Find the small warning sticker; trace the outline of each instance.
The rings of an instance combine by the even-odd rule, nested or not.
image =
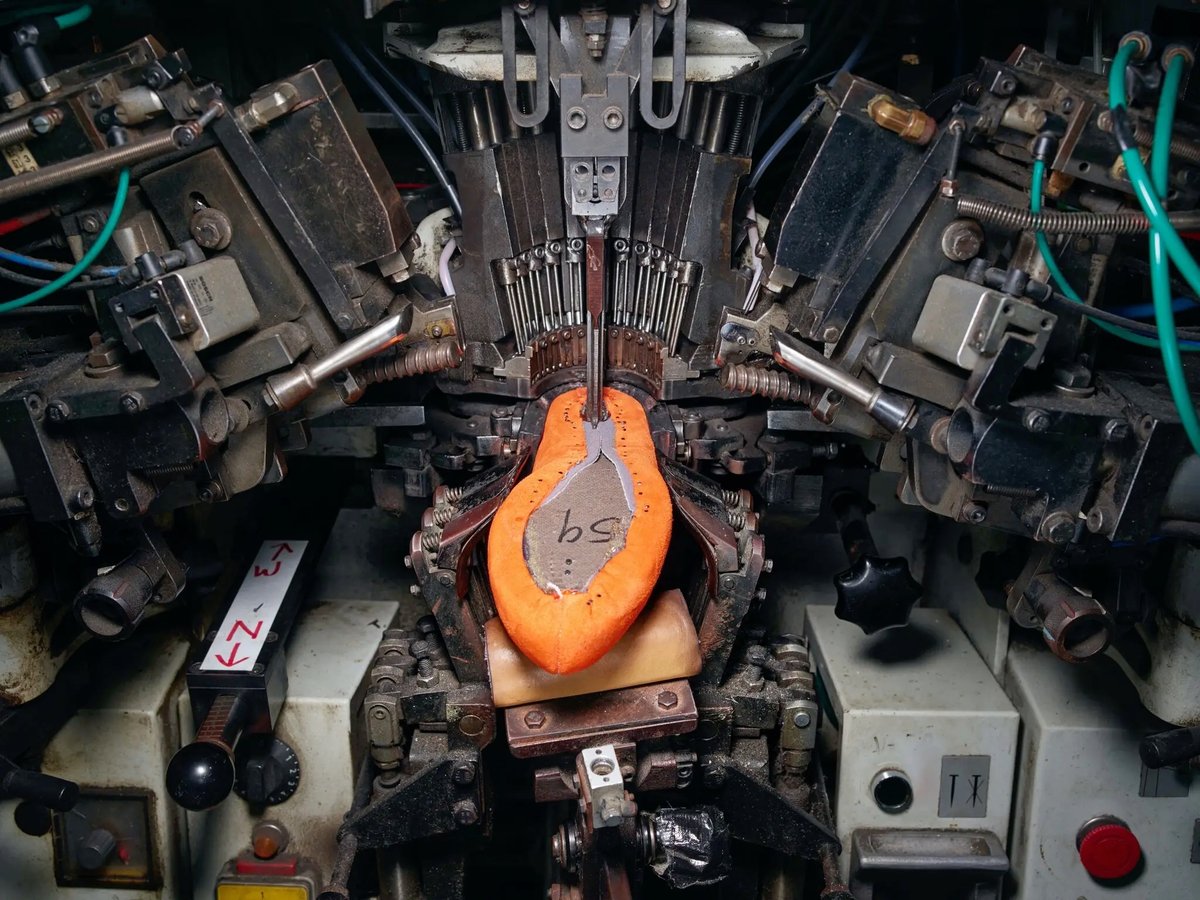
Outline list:
[[[15,175],[18,175],[39,170],[39,165],[26,144],[21,142],[2,147],[5,159],[9,167]]]
[[[308,541],[269,541],[263,543],[229,608],[201,665],[202,671],[251,671],[258,658],[307,547]]]

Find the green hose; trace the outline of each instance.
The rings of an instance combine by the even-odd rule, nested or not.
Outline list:
[[[1037,231],[1035,235],[1038,248],[1046,264],[1048,271],[1062,294],[1072,301],[1079,303],[1085,302],[1067,280],[1056,260],[1045,234]],[[1097,327],[1119,338],[1143,347],[1159,348],[1159,343],[1156,339],[1143,336],[1129,331],[1119,326],[1101,321],[1094,321]],[[1043,160],[1035,160],[1033,170],[1030,194],[1030,207],[1032,212],[1039,213],[1042,208],[1042,185],[1046,166]],[[1200,351],[1200,347],[1189,347],[1193,352]]]
[[[1169,219],[1136,146],[1122,151],[1122,156],[1135,195],[1152,225],[1152,230],[1160,234],[1170,259],[1196,296],[1200,296],[1200,268]],[[1115,110],[1126,105],[1124,85],[1124,73],[1138,47],[1135,43],[1127,41],[1118,50],[1109,74],[1109,95],[1110,109]]]
[[[60,30],[65,30],[83,23],[91,17],[93,11],[91,4],[83,4],[68,12],[63,13],[55,17],[55,21]]]
[[[114,203],[103,228],[92,245],[72,268],[51,282],[17,299],[0,303],[0,313],[4,313],[24,307],[52,294],[84,273],[93,263],[110,240],[117,226],[126,201],[129,187],[129,170],[120,171]]]
[[[1200,453],[1200,425],[1184,371],[1175,325],[1170,286],[1169,265],[1162,234],[1155,228],[1150,235],[1150,259],[1153,302],[1157,327],[1161,338],[1161,350],[1170,390],[1182,424],[1195,452]],[[1165,197],[1169,186],[1169,150],[1177,97],[1186,66],[1183,56],[1177,53],[1170,61],[1162,85],[1155,129],[1151,162],[1153,186],[1158,196]]]

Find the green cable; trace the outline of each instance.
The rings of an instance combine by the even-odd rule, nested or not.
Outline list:
[[[1156,229],[1150,233],[1150,259],[1153,303],[1156,323],[1162,344],[1161,351],[1169,387],[1183,427],[1195,452],[1200,454],[1200,425],[1185,374],[1176,330],[1170,285],[1169,265],[1161,232]],[[1169,186],[1169,159],[1171,135],[1177,97],[1186,66],[1183,56],[1177,53],[1170,61],[1163,81],[1155,127],[1151,163],[1153,186],[1159,197],[1165,197]]]
[[[1052,277],[1059,289],[1069,300],[1083,304],[1083,300],[1066,279],[1054,256],[1044,232],[1038,231],[1035,235],[1038,248]],[[1115,325],[1101,321],[1093,321],[1095,325],[1106,332],[1136,345],[1152,348],[1159,348],[1159,343],[1156,339],[1137,334]],[[1034,214],[1041,212],[1042,206],[1042,183],[1044,178],[1045,164],[1043,160],[1035,160],[1030,191],[1030,208]],[[1200,347],[1188,347],[1191,352],[1200,351]]]
[[[93,11],[91,4],[82,4],[76,8],[55,17],[55,21],[60,30],[65,30],[83,23],[91,17]]]
[[[113,205],[103,228],[92,245],[72,268],[51,282],[17,299],[0,303],[0,313],[5,313],[24,307],[52,294],[81,275],[90,267],[109,241],[116,228],[125,204],[129,187],[129,171],[125,169],[120,172]]]
[[[1169,220],[1140,155],[1135,146],[1121,152],[1135,195],[1151,223],[1152,230],[1160,234],[1168,255],[1185,281],[1196,295],[1200,297],[1200,266],[1191,255],[1182,239]],[[1124,73],[1137,49],[1136,42],[1127,41],[1121,45],[1114,59],[1109,75],[1109,95],[1110,109],[1115,110],[1126,105],[1124,86]]]

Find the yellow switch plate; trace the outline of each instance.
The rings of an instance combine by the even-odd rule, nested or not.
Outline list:
[[[308,887],[301,885],[239,884],[222,883],[217,886],[217,900],[312,900]]]

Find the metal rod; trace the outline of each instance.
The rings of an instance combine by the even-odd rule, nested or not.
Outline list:
[[[607,287],[605,225],[591,221],[586,241],[586,260],[587,276],[586,281],[587,335],[586,354],[586,415],[590,425],[597,426],[602,419],[607,418],[603,396],[603,388],[605,361],[605,312]],[[591,230],[597,225],[599,230]]]
[[[203,126],[197,121],[177,125],[168,131],[137,142],[94,152],[86,156],[43,167],[37,170],[0,181],[0,204],[8,203],[31,195],[53,190],[78,181],[115,172],[141,162],[190,146],[198,138]]]
[[[771,328],[771,340],[774,358],[782,367],[815,383],[830,389],[862,406],[868,414],[878,422],[893,431],[907,430],[915,419],[916,406],[911,399],[892,394],[879,387],[873,387],[835,367],[819,354],[795,338],[777,329]]]
[[[366,331],[342,344],[335,350],[312,365],[300,364],[285,372],[269,378],[264,389],[264,401],[274,412],[292,409],[317,390],[321,382],[335,374],[357,364],[403,340],[406,336],[405,329],[406,316],[401,313],[388,317]]]

